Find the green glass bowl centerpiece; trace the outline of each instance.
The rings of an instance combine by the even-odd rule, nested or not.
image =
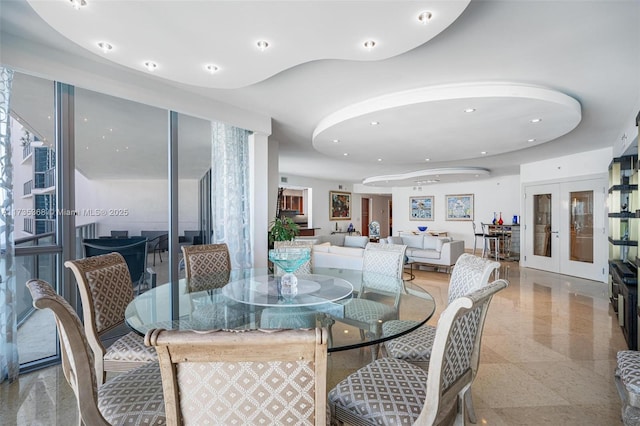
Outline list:
[[[269,260],[286,272],[281,278],[282,294],[292,292],[297,287],[297,279],[293,273],[311,258],[311,249],[307,247],[282,247],[269,250]]]

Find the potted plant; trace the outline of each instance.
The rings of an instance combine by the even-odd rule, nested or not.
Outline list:
[[[295,236],[299,235],[299,227],[291,218],[287,217],[277,218],[272,222],[269,230],[268,237],[270,247],[273,247],[273,243],[276,241],[288,241],[292,240]]]

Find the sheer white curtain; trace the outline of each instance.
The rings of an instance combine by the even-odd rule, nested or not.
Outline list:
[[[212,177],[211,181],[212,243],[225,243],[229,246],[232,268],[252,267],[250,216],[250,207],[251,195],[249,191],[249,131],[221,123],[212,122]]]
[[[13,171],[9,119],[10,97],[13,75],[13,71],[7,68],[0,67],[0,382],[6,380],[13,381],[19,374],[19,362],[17,348],[16,299],[15,278],[13,274],[13,218],[11,214],[13,207],[13,186],[12,179]]]

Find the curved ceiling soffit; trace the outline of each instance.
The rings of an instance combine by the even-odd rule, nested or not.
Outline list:
[[[416,186],[450,182],[459,182],[486,178],[490,176],[490,170],[485,168],[475,167],[453,167],[451,168],[438,168],[421,170],[399,174],[389,175],[374,176],[363,179],[362,184],[369,186],[387,187],[402,186]]]
[[[321,153],[338,158],[348,155],[351,161],[393,164],[416,164],[426,161],[455,161],[511,152],[551,141],[573,130],[581,120],[581,105],[577,100],[561,92],[544,87],[508,82],[467,83],[424,87],[375,97],[346,107],[327,116],[319,122],[313,133],[312,146]],[[468,148],[470,140],[477,150]]]
[[[240,88],[259,82],[299,64],[322,59],[338,59],[368,61],[382,60],[401,54],[427,42],[445,29],[459,17],[471,0],[452,1],[390,2],[334,2],[295,0],[284,2],[254,2],[205,1],[195,2],[167,1],[112,1],[76,0],[86,5],[74,10],[69,1],[48,1],[26,0],[41,18],[61,34],[84,48],[120,65],[144,72],[150,72],[145,66],[146,61],[154,63],[153,75],[180,83],[209,88]],[[432,15],[424,24],[417,17],[426,10]],[[374,48],[365,48],[366,41],[375,41]],[[267,41],[268,47],[258,46],[258,41]]]

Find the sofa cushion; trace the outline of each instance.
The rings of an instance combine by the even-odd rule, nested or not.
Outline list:
[[[355,236],[347,235],[344,239],[344,247],[352,247],[365,248],[366,244],[369,242],[369,238],[366,236]]]
[[[334,254],[350,256],[361,257],[363,256],[364,249],[352,247],[347,247],[335,246],[331,245],[329,249],[329,253],[333,253]]]
[[[345,234],[332,234],[330,235],[323,235],[321,238],[321,242],[330,242],[332,246],[344,246]]]
[[[442,244],[440,244],[440,248],[438,248],[438,244],[439,240],[438,237],[433,236],[429,235],[425,235],[424,237],[423,248],[426,249],[430,249],[434,250],[441,251]]]
[[[409,257],[409,262],[417,262],[426,261],[432,259],[440,259],[442,253],[433,249],[429,250],[419,249],[407,249],[406,255]]]
[[[398,236],[390,236],[387,238],[387,242],[390,244],[394,244],[403,245],[403,242],[402,237]]]
[[[407,245],[408,248],[416,248],[420,249],[424,248],[423,245],[424,236],[422,235],[409,235],[407,236],[403,236],[401,237],[402,241],[402,244]],[[435,244],[434,247],[435,249]]]
[[[318,244],[314,245],[312,250],[315,252],[324,252],[328,253],[331,246],[331,244],[327,242],[327,243]]]

